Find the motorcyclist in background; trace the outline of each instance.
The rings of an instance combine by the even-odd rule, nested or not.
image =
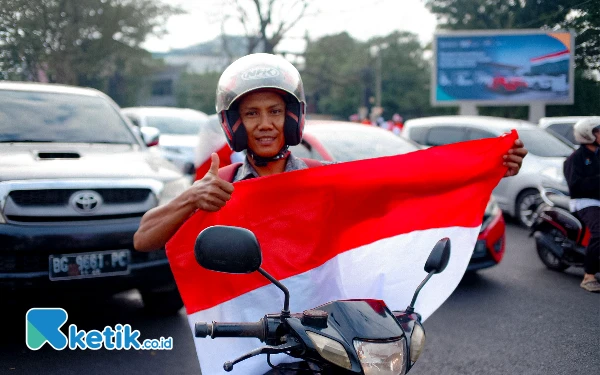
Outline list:
[[[217,88],[216,107],[220,122],[230,147],[235,151],[247,150],[247,156],[233,178],[233,182],[241,180],[308,168],[306,162],[290,154],[287,146],[300,144],[304,128],[306,103],[302,80],[296,68],[281,56],[261,53],[243,56],[230,65],[220,77]],[[233,183],[218,177],[219,157],[213,152],[211,167],[204,177],[194,183],[191,187],[168,203],[150,210],[143,215],[138,231],[134,234],[134,247],[140,251],[150,251],[162,248],[186,220],[198,210],[213,212],[220,210],[231,197],[234,190]],[[504,164],[508,169],[504,177],[517,175],[527,151],[518,138],[504,157]]]
[[[600,271],[600,117],[592,117],[579,120],[573,128],[575,139],[582,145],[565,160],[563,170],[569,188],[570,198],[570,210],[578,215],[589,229],[591,236],[586,251],[584,266],[584,277],[580,285],[584,289],[591,292],[600,292],[600,283],[595,279],[595,274]]]

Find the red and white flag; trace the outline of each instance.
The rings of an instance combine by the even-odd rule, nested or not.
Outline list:
[[[256,322],[267,313],[279,313],[283,306],[283,293],[259,274],[231,275],[205,270],[196,263],[193,250],[196,238],[202,229],[215,224],[245,227],[255,233],[263,251],[262,268],[282,282],[290,291],[290,311],[299,312],[338,299],[366,298],[383,299],[391,310],[403,310],[408,306],[417,286],[425,278],[424,263],[438,239],[449,236],[452,246],[449,264],[444,272],[433,276],[420,293],[414,308],[425,320],[450,296],[463,276],[473,252],[485,209],[492,191],[506,171],[501,158],[513,144],[518,135],[514,132],[500,137],[441,146],[401,155],[329,165],[238,182],[231,199],[224,208],[215,213],[200,212],[190,218],[167,245],[167,255],[186,308],[191,329],[197,321]],[[202,338],[195,341],[200,366],[204,375],[224,373],[222,364],[262,345],[257,339],[239,338]],[[240,374],[263,374],[269,368],[263,355],[236,364],[235,371]]]

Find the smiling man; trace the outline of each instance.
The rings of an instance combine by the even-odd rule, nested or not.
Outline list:
[[[231,64],[222,74],[217,87],[216,108],[223,131],[232,150],[237,152],[247,150],[247,156],[243,163],[235,169],[232,180],[219,177],[219,159],[216,153],[211,154],[211,167],[203,178],[195,182],[193,186],[167,204],[150,210],[143,216],[140,226],[134,237],[134,245],[137,250],[150,251],[162,248],[188,218],[198,210],[213,212],[220,210],[230,198],[234,190],[232,182],[307,168],[307,162],[293,156],[288,150],[288,146],[300,144],[304,124],[305,108],[305,96],[300,74],[293,65],[281,57],[269,54],[259,53],[243,57]],[[319,165],[314,160],[312,165]]]
[[[219,79],[216,96],[216,110],[228,143],[234,152],[247,151],[246,159],[232,171],[230,166],[219,169],[219,159],[216,153],[211,154],[211,166],[205,176],[196,182],[186,191],[165,205],[153,208],[143,216],[139,228],[134,237],[134,247],[140,251],[150,251],[162,248],[188,218],[198,210],[213,212],[220,210],[230,200],[234,190],[233,182],[285,172],[303,169],[322,164],[318,161],[297,158],[289,152],[288,147],[299,144],[302,138],[306,104],[302,80],[296,68],[282,57],[270,54],[258,53],[245,56],[232,63],[223,73]],[[516,175],[527,152],[521,140],[517,140],[504,159],[504,165],[508,168],[505,177]],[[231,179],[223,173],[225,168],[232,172]]]

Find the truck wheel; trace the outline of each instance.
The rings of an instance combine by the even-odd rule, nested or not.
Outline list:
[[[526,228],[530,228],[533,224],[535,220],[535,213],[537,208],[542,202],[539,191],[536,189],[527,189],[520,193],[518,197],[516,202],[515,213],[515,217],[519,223]]]
[[[141,295],[145,310],[153,315],[164,316],[175,315],[183,306],[183,302],[177,288],[157,291],[139,290]]]

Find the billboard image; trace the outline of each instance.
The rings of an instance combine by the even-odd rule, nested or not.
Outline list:
[[[431,97],[433,105],[456,105],[462,102],[479,103],[487,105],[526,104],[534,102],[573,104],[574,35],[568,31],[515,30],[509,31],[473,31],[436,34],[434,38],[434,50]]]

